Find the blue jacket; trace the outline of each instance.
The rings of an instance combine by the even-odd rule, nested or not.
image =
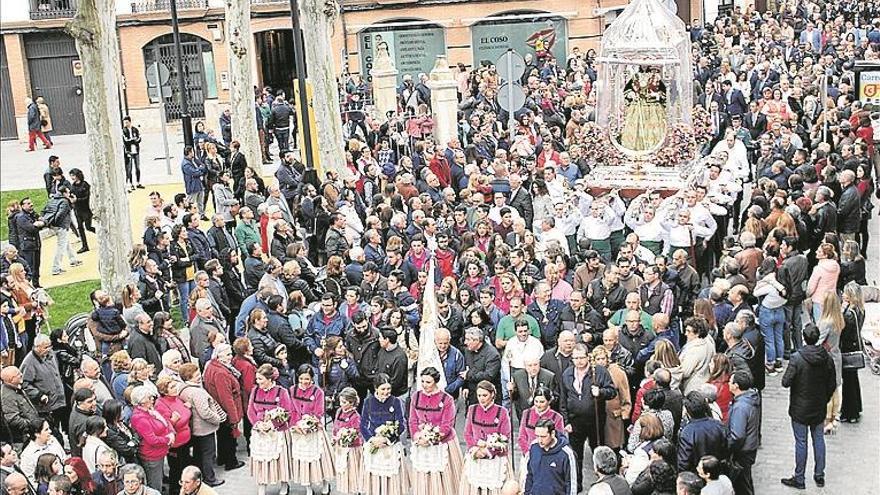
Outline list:
[[[323,312],[320,311],[312,316],[306,328],[305,343],[307,349],[317,364],[317,359],[314,355],[314,350],[321,346],[323,340],[330,336],[336,336],[343,337],[348,323],[346,318],[341,312],[336,311],[331,319],[325,323]]]
[[[542,311],[535,300],[527,306],[526,313],[535,318],[541,328],[541,341],[545,348],[550,348],[556,345],[557,336],[560,330],[561,322],[561,313],[566,305],[561,301],[553,299],[548,301],[546,314]]]
[[[678,457],[678,471],[695,471],[701,457],[705,455],[712,455],[719,459],[727,459],[727,441],[725,429],[721,422],[711,417],[707,417],[690,421],[681,431],[679,436]]]
[[[241,305],[240,310],[235,320],[235,333],[236,337],[242,337],[247,335],[246,322],[252,310],[258,308],[267,311],[268,307],[261,301],[257,298],[257,294],[255,293],[244,299]]]
[[[404,434],[407,430],[406,416],[403,402],[395,396],[391,396],[383,402],[379,401],[376,396],[371,394],[365,399],[361,415],[360,431],[365,441],[373,437],[377,427],[382,425],[387,422],[396,421],[399,427],[399,436]]]
[[[463,354],[456,348],[450,345],[446,358],[442,360],[443,364],[443,369],[447,384],[445,391],[457,400],[459,391],[464,384],[464,380],[458,375],[467,368]]]
[[[538,443],[532,444],[529,450],[529,457],[524,491],[524,495],[577,495],[577,477],[576,473],[577,465],[574,452],[569,445],[568,439],[564,436],[557,436],[557,444],[545,451]]]
[[[729,409],[728,428],[728,447],[732,455],[738,459],[744,458],[754,460],[754,454],[757,450],[759,445],[760,419],[759,411],[760,403],[760,398],[756,389],[750,389],[738,397],[734,398]]]
[[[183,158],[181,165],[182,172],[184,180],[186,194],[193,194],[204,190],[204,186],[202,182],[201,178],[206,172],[206,168],[202,165],[195,162],[187,158]]]

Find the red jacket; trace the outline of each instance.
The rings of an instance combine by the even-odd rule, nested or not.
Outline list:
[[[215,359],[211,359],[205,368],[203,379],[203,385],[205,389],[220,405],[227,415],[227,422],[234,425],[243,419],[244,411],[242,397],[242,388],[236,376],[220,362]]]
[[[241,373],[240,382],[242,386],[242,402],[243,410],[246,411],[248,406],[248,401],[252,391],[256,385],[256,366],[253,360],[250,360],[239,356],[235,356],[231,364]]]
[[[448,162],[442,154],[438,154],[430,161],[429,168],[437,177],[442,188],[450,187],[451,183],[451,170]]]
[[[155,461],[160,460],[167,456],[169,449],[168,437],[174,433],[170,425],[167,420],[157,418],[150,412],[140,407],[135,407],[131,417],[131,425],[141,438],[139,453],[142,461]]]
[[[179,447],[188,443],[191,438],[190,420],[192,415],[191,409],[179,397],[165,396],[158,399],[155,404],[156,409],[174,428],[176,436],[173,447]],[[172,413],[176,411],[180,417],[175,421],[171,420]]]

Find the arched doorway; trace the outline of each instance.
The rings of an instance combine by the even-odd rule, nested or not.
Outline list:
[[[172,33],[154,39],[143,48],[143,52],[149,99],[151,103],[159,103],[161,97],[165,104],[166,119],[171,120],[180,120],[180,94],[175,52]],[[195,35],[181,33],[180,37],[183,67],[190,115],[195,118],[204,118],[205,112],[204,103],[206,99],[217,98],[217,83],[211,43]]]
[[[382,21],[364,29],[358,33],[358,40],[361,63],[361,75],[365,80],[370,81],[370,70],[381,46],[386,46],[398,72],[398,82],[402,81],[404,75],[410,75],[416,80],[419,73],[429,73],[435,64],[438,55],[446,54],[445,31],[442,26],[421,19],[407,18]]]
[[[289,99],[293,94],[293,81],[296,76],[296,68],[292,29],[276,29],[254,33],[255,41],[258,75],[258,81],[261,86],[270,86],[275,94],[281,89]]]

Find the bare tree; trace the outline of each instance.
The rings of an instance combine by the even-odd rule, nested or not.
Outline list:
[[[128,199],[124,191],[125,184],[122,147],[122,128],[118,119],[120,102],[118,88],[120,77],[118,48],[116,34],[116,0],[79,0],[77,15],[66,25],[66,30],[74,39],[84,69],[82,78],[83,106],[93,185],[92,206],[97,223],[99,261],[98,266],[103,288],[112,294],[118,294],[131,277],[128,257],[132,244],[131,220]]]
[[[300,0],[301,21],[308,72],[308,80],[313,88],[312,106],[314,110],[317,129],[317,140],[321,170],[335,170],[344,179],[352,174],[345,165],[341,120],[339,106],[339,96],[331,40],[335,23],[339,15],[340,7],[336,0]]]
[[[226,0],[226,23],[230,62],[232,125],[234,137],[241,145],[241,151],[247,159],[248,165],[260,173],[262,165],[262,156],[258,131],[256,126],[254,82],[250,62],[254,49],[250,23],[251,11],[251,0]]]

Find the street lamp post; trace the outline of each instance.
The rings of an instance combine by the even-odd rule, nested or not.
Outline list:
[[[182,49],[181,50],[179,27],[177,12],[177,0],[170,0],[170,5],[176,63],[176,68],[179,86],[179,94],[180,114],[185,146],[194,146],[193,140],[192,119],[189,110],[188,98],[185,74],[183,70]],[[161,86],[159,89],[161,99]]]
[[[299,122],[303,129],[304,151],[303,161],[308,169],[314,169],[313,151],[311,133],[309,114],[308,98],[306,82],[306,62],[302,44],[300,14],[299,11],[298,0],[290,0],[290,4],[293,34],[294,56],[298,89],[298,100],[297,107],[299,111],[298,113],[300,117]]]

